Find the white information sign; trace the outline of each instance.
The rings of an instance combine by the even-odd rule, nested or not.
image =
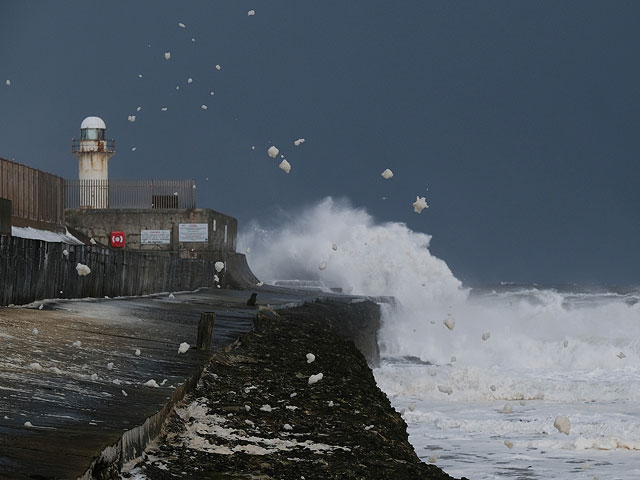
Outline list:
[[[179,224],[179,242],[208,242],[208,223],[196,223],[194,224]]]
[[[171,230],[141,230],[141,244],[171,244]]]

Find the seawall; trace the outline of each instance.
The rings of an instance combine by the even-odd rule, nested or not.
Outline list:
[[[375,325],[379,319],[379,308],[370,302],[336,302],[331,299],[284,310],[259,312],[252,332],[243,335],[228,348],[213,355],[195,391],[178,404],[165,423],[161,437],[137,460],[128,465],[124,477],[141,473],[150,480],[175,478],[238,480],[252,478],[265,480],[286,479],[416,479],[453,480],[450,476],[434,465],[422,464],[408,440],[406,424],[377,385],[365,358],[350,337],[350,328],[367,320]]]
[[[131,296],[170,291],[193,290],[202,287],[213,286],[214,260],[207,260],[161,256],[126,250],[115,250],[92,245],[78,246],[0,235],[0,306],[25,304],[42,299]],[[220,275],[222,287],[237,288],[253,285],[258,281],[248,268],[244,255],[231,252],[220,252],[217,259],[229,264],[227,270]],[[91,270],[90,275],[80,276],[76,270],[78,262],[87,265]]]

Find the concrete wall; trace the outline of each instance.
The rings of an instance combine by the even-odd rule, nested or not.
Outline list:
[[[106,249],[95,246],[72,246],[60,243],[50,243],[36,240],[0,235],[0,307],[12,304],[24,304],[47,298],[66,298],[130,296],[167,291],[191,290],[213,285],[213,262],[202,260],[152,255],[131,251]],[[75,268],[78,263],[87,264],[91,270],[91,275],[79,276]],[[63,250],[67,250],[68,256],[64,255]]]
[[[10,235],[12,222],[11,223],[12,209],[12,202],[9,200],[4,198],[0,198],[0,234]]]
[[[222,252],[235,252],[237,232],[237,219],[208,209],[109,209],[91,210],[76,209],[65,211],[66,222],[69,227],[76,229],[103,245],[109,245],[111,231],[121,231],[125,233],[126,244],[125,249],[165,255],[173,255],[183,258],[197,258],[214,261]],[[179,224],[193,224],[205,222],[208,226],[208,242],[179,242]],[[170,230],[170,244],[141,244],[141,230]]]

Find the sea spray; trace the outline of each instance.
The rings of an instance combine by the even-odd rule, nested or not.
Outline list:
[[[269,225],[253,224],[239,238],[240,248],[252,247],[250,265],[261,279],[318,280],[357,294],[396,296],[399,306],[381,305],[383,325],[379,335],[383,363],[375,372],[377,382],[399,411],[413,405],[405,414],[412,443],[425,462],[434,444],[448,453],[447,459],[438,461],[453,475],[492,479],[493,472],[512,461],[511,453],[523,447],[538,453],[531,470],[549,478],[572,478],[571,464],[589,459],[590,451],[607,451],[613,478],[634,478],[635,450],[640,449],[640,412],[636,406],[640,401],[640,294],[635,288],[624,292],[550,288],[533,285],[500,285],[482,291],[465,289],[443,261],[429,254],[430,235],[409,230],[403,223],[376,223],[367,212],[328,198]],[[558,411],[566,412],[575,424],[564,440],[553,426]],[[472,455],[477,460],[471,464],[457,461],[458,455]],[[455,318],[455,329],[442,327],[447,318]],[[317,267],[325,261],[324,271]]]

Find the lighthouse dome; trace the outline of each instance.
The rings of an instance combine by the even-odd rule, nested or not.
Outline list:
[[[89,116],[84,119],[81,124],[81,129],[106,129],[106,126],[104,122],[100,117],[94,116]]]

